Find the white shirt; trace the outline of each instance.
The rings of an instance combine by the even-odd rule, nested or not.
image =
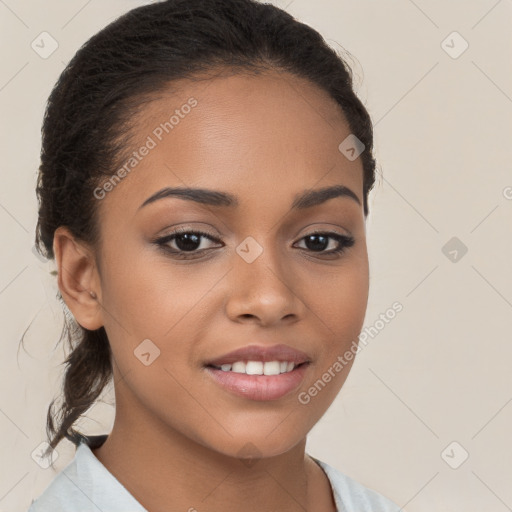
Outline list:
[[[148,512],[94,455],[91,449],[102,444],[108,435],[82,437],[79,443],[74,458],[54,479],[38,498],[32,501],[28,512]],[[400,507],[375,491],[366,487],[324,462],[312,457],[325,472],[330,482],[338,512],[403,512]]]

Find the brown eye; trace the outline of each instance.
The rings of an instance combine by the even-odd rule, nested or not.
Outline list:
[[[339,254],[345,251],[345,249],[354,245],[355,241],[354,237],[339,234],[334,232],[314,232],[300,239],[305,241],[306,249],[323,254]],[[335,241],[333,249],[327,251],[331,239]]]
[[[215,242],[220,242],[219,240],[206,232],[194,230],[186,230],[180,229],[170,234],[155,240],[155,243],[167,252],[176,256],[177,257],[188,257],[187,252],[193,256],[207,250],[210,247],[204,247],[205,244],[204,239]],[[170,246],[172,242],[175,247]]]

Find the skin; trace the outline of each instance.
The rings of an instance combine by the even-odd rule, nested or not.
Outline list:
[[[349,374],[350,362],[307,404],[300,404],[298,394],[309,389],[358,338],[367,306],[369,278],[361,160],[348,161],[337,147],[351,132],[339,106],[325,92],[305,79],[271,71],[259,75],[227,74],[205,81],[183,83],[180,88],[158,95],[134,120],[135,148],[192,95],[199,103],[100,203],[101,247],[91,247],[75,238],[62,226],[54,237],[59,289],[79,325],[91,330],[105,326],[113,353],[116,413],[113,429],[106,443],[93,453],[139,502],[150,511],[259,511],[264,510],[333,512],[335,508],[329,480],[321,469],[305,451],[306,435],[330,406]],[[311,362],[299,389],[276,401],[254,401],[231,394],[215,383],[203,368],[204,362],[251,343],[268,346],[283,342],[308,354]],[[166,186],[190,186],[225,191],[238,196],[238,208],[217,207],[171,197],[138,208],[150,196]],[[180,260],[161,250],[152,240],[171,233],[176,227],[205,230],[222,242],[202,238],[194,259]],[[311,208],[294,211],[290,208],[296,194],[333,185],[344,185],[353,191],[360,201],[338,196]],[[339,255],[330,257],[324,254],[338,246],[331,237],[324,249],[309,249],[304,237],[317,228],[353,236],[356,242]],[[133,353],[143,339],[150,339],[160,350],[160,356],[146,367]],[[263,248],[263,253],[249,264],[234,249],[249,235]],[[240,456],[249,442],[259,456],[251,465]],[[182,246],[173,241],[167,245],[177,251]]]

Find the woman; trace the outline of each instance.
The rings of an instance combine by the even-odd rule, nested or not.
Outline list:
[[[67,360],[62,411],[48,410],[48,430],[52,449],[65,437],[78,445],[74,459],[31,506],[30,511],[236,511],[397,511],[399,506],[305,452],[306,436],[332,403],[347,377],[354,358],[340,359],[357,341],[365,315],[369,283],[365,225],[375,168],[371,119],[352,89],[350,69],[315,31],[276,7],[249,0],[171,0],[133,9],[91,38],[68,64],[50,96],[43,128],[42,159],[37,191],[40,203],[36,241],[42,253],[57,262],[59,292],[77,324],[69,332],[73,349]],[[113,378],[117,413],[111,434],[89,437],[73,429],[74,423],[94,402]]]

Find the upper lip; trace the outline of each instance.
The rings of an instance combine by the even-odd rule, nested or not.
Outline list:
[[[309,362],[309,357],[303,352],[284,344],[280,344],[271,346],[251,345],[243,347],[223,355],[215,359],[208,361],[205,365],[219,366],[223,364],[229,364],[240,361],[259,361],[263,362],[276,361],[282,361],[292,362],[297,365],[305,362]]]

